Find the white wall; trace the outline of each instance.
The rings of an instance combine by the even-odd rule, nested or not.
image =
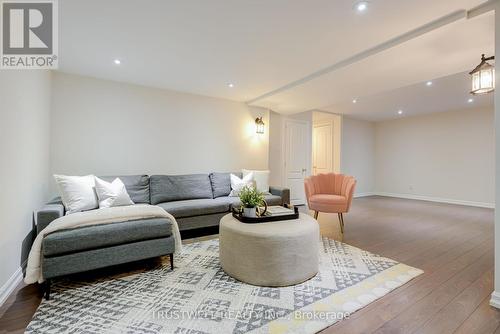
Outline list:
[[[49,167],[49,157],[50,73],[46,71],[32,70],[21,71],[7,70],[0,74],[0,184],[2,189],[0,195],[0,305],[4,300],[10,289],[15,287],[21,277],[20,265],[24,261],[30,245],[33,220],[33,211],[41,206],[47,199]]]
[[[51,150],[51,173],[112,175],[125,174],[176,174],[221,171],[236,171],[243,168],[268,169],[268,127],[262,136],[255,133],[255,117],[264,116],[264,123],[269,124],[268,110],[246,106],[242,103],[152,88],[60,73],[55,73],[53,80],[53,100]]]
[[[283,186],[283,148],[284,150],[283,141],[283,132],[284,120],[286,117],[282,115],[272,111],[271,110],[269,118],[269,155],[270,185],[279,186]]]
[[[482,205],[494,205],[494,115],[492,109],[474,109],[472,110],[446,112],[376,123],[375,131],[376,143],[375,155],[376,159],[376,192],[383,193],[426,197],[438,200],[447,200]]]
[[[343,117],[342,124],[341,166],[341,172],[355,177],[357,181],[355,195],[368,195],[374,192],[375,178],[375,127],[374,123],[370,122],[352,119],[347,117]]]

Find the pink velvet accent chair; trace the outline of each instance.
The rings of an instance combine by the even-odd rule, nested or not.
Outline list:
[[[305,192],[309,209],[315,211],[314,216],[316,220],[319,212],[332,213],[336,213],[338,214],[341,231],[344,234],[344,226],[343,213],[347,213],[349,210],[352,202],[356,181],[354,177],[341,174],[329,173],[327,174],[320,174],[311,176],[305,179]]]

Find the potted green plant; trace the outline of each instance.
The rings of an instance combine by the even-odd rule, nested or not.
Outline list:
[[[264,194],[253,187],[246,186],[241,189],[239,196],[243,209],[243,216],[248,217],[257,217],[257,209],[259,205],[265,205]]]

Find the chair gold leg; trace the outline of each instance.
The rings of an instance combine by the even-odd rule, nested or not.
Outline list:
[[[317,219],[318,217],[319,212],[317,211],[315,211],[314,214],[314,218]]]
[[[344,224],[343,215],[342,213],[338,213],[339,222],[341,230],[342,235],[344,232]]]

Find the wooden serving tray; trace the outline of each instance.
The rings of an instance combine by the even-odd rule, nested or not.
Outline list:
[[[262,217],[244,217],[240,210],[232,209],[232,213],[233,217],[243,223],[251,224],[271,222],[276,221],[291,220],[299,218],[299,214],[298,207],[294,207],[294,213],[290,214],[271,216],[273,215],[265,215]],[[285,204],[284,207],[289,209],[289,206]]]

